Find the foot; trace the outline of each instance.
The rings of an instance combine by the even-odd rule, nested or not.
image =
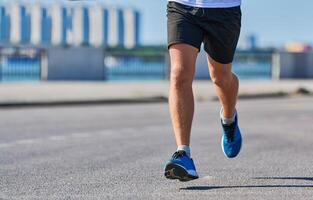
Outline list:
[[[177,179],[180,181],[188,181],[193,180],[198,178],[198,174],[197,174],[193,160],[189,157],[187,155],[185,151],[178,151],[173,154],[173,155],[171,159],[166,163],[165,170],[165,177],[169,179]]]
[[[231,124],[227,125],[222,124],[223,133],[221,145],[222,147],[222,149],[226,157],[230,158],[234,158],[235,157],[239,154],[241,147],[242,143],[242,139],[239,127],[238,126],[238,118],[236,113],[235,121]]]

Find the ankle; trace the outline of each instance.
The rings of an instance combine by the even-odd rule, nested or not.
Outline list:
[[[224,112],[224,110],[222,106],[220,113],[220,119],[221,117],[222,124],[227,125],[229,125],[233,123],[234,121],[235,123],[235,119],[237,114],[236,108],[232,116],[230,117],[225,117]]]
[[[189,146],[187,145],[178,145],[176,152],[177,151],[185,151],[188,157],[192,156],[191,155],[191,150]]]

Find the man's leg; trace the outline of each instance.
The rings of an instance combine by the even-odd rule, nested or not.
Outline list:
[[[223,152],[228,158],[232,158],[236,157],[239,153],[241,148],[242,143],[242,139],[240,131],[238,124],[238,120],[237,113],[235,108],[237,99],[239,84],[238,78],[232,73],[231,69],[232,65],[219,63],[214,60],[208,56],[209,68],[211,78],[214,84],[223,109],[221,111],[221,121],[223,133],[221,144]]]
[[[208,55],[209,70],[211,78],[214,84],[221,104],[222,104],[223,110],[223,114],[225,118],[232,118],[235,112],[235,108],[237,99],[239,84],[239,83],[238,79],[236,75],[232,73],[232,64],[224,64],[217,62],[214,60],[209,56]]]
[[[194,111],[194,100],[192,88],[192,84],[194,76],[195,70],[195,64],[198,52],[198,49],[192,46],[185,44],[174,44],[169,48],[171,67],[170,80],[170,84],[169,105],[172,122],[177,145],[185,145],[189,146],[190,142],[190,134]]]
[[[189,146],[190,142],[191,127],[193,118],[194,108],[194,100],[192,86],[195,70],[195,65],[198,49],[192,46],[185,44],[175,44],[170,46],[171,73],[170,78],[170,86],[169,105],[172,122],[177,145],[178,145],[177,151],[173,154],[172,158],[166,163],[164,176],[169,179],[178,179],[181,181],[189,181],[199,178],[193,161],[190,157],[190,150]]]

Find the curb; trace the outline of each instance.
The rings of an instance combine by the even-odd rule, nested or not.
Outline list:
[[[67,106],[90,105],[94,105],[115,104],[135,104],[148,103],[152,103],[167,102],[167,98],[165,97],[159,96],[157,97],[133,98],[113,99],[93,100],[67,100],[69,101],[63,100],[59,101],[55,100],[56,101],[29,101],[21,102],[23,101],[17,102],[0,102],[0,108],[21,107],[42,107],[47,106],[51,107],[58,106]]]
[[[55,99],[51,100],[47,99],[43,100],[37,99],[29,100],[31,99],[26,100],[0,101],[0,108],[25,107],[63,106],[91,105],[120,104],[129,104],[152,103],[168,103],[168,95],[158,94],[154,95],[152,94],[144,96],[133,93],[133,94],[126,95],[123,97],[115,96],[92,99],[92,98],[88,99],[88,97],[84,99],[75,98],[69,99]],[[311,91],[305,87],[298,86],[300,87],[289,91],[281,89],[276,91],[267,91],[252,93],[254,92],[242,93],[238,95],[238,99],[245,100],[254,99],[277,98],[285,98],[299,96],[313,96],[313,91]],[[219,99],[215,96],[206,96],[203,90],[199,95],[195,95],[195,101],[216,101]]]

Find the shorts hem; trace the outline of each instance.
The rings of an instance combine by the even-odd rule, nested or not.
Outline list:
[[[174,40],[176,41],[169,42],[168,45],[168,49],[170,49],[170,45],[171,46],[175,44],[187,44],[192,46],[198,49],[198,51],[199,53],[201,49],[201,45],[200,47],[197,45],[191,42],[188,42],[184,40]]]
[[[219,58],[216,56],[211,52],[205,48],[204,47],[205,52],[215,61],[222,64],[231,64],[233,62],[233,58],[231,59],[223,59]]]

